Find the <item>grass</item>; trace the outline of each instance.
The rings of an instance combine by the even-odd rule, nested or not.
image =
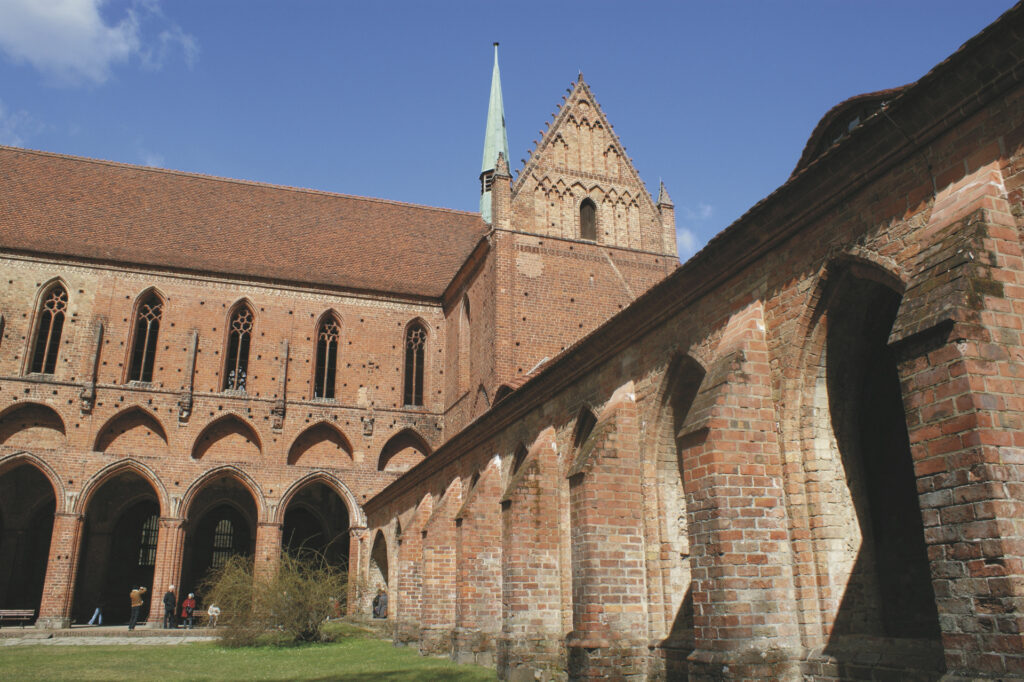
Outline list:
[[[347,628],[343,637],[331,643],[284,647],[226,648],[217,644],[76,646],[52,645],[3,647],[0,656],[0,679],[71,680],[337,680],[349,682],[392,681],[433,681],[472,682],[496,679],[495,672],[479,666],[457,665],[446,659],[422,657],[412,648],[395,648],[390,641],[377,639],[353,628]]]

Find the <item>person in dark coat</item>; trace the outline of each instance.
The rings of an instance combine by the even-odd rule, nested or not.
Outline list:
[[[174,590],[174,585],[170,585],[167,591],[163,597],[164,611],[164,618],[163,625],[164,629],[176,628],[175,609],[177,602]]]
[[[373,600],[373,614],[374,618],[387,618],[388,608],[388,597],[387,592],[379,585],[377,593]]]

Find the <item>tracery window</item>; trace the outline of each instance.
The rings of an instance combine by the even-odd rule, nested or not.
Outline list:
[[[143,567],[154,566],[156,557],[159,527],[158,515],[151,515],[144,523],[141,530],[138,561],[138,566]]]
[[[212,568],[220,568],[234,553],[234,530],[233,525],[229,519],[221,519],[217,524],[214,531],[213,544],[212,560],[211,564]]]
[[[405,370],[404,393],[404,404],[408,406],[423,406],[423,385],[426,331],[421,324],[416,323],[407,328],[405,343]]]
[[[55,372],[60,341],[68,304],[68,297],[66,289],[62,285],[56,284],[44,295],[36,330],[35,341],[30,371],[34,373],[51,374]]]
[[[596,207],[593,201],[588,198],[583,200],[580,206],[580,233],[581,239],[593,241],[597,240],[596,217]]]
[[[152,381],[163,302],[157,294],[151,293],[138,306],[128,377],[129,381],[135,381],[148,382]]]
[[[331,315],[322,320],[318,327],[316,337],[317,344],[314,383],[314,397],[333,399],[335,395],[335,383],[338,347],[340,335],[340,325],[337,319]]]
[[[223,390],[246,391],[247,371],[250,343],[253,332],[254,316],[251,309],[245,305],[241,305],[232,313],[228,335],[228,345],[225,369]]]

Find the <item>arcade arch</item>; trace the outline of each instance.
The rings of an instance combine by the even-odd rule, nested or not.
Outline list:
[[[47,565],[57,499],[54,488],[47,475],[25,458],[17,458],[0,466],[0,608],[34,609],[38,615]]]

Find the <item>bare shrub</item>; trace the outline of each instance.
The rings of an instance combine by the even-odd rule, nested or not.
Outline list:
[[[220,606],[221,641],[228,646],[245,646],[293,644],[327,640],[321,628],[327,619],[345,611],[348,587],[347,569],[327,563],[322,553],[303,551],[297,556],[282,552],[276,574],[266,576],[254,576],[252,557],[234,556],[208,576],[203,590],[208,602]]]

